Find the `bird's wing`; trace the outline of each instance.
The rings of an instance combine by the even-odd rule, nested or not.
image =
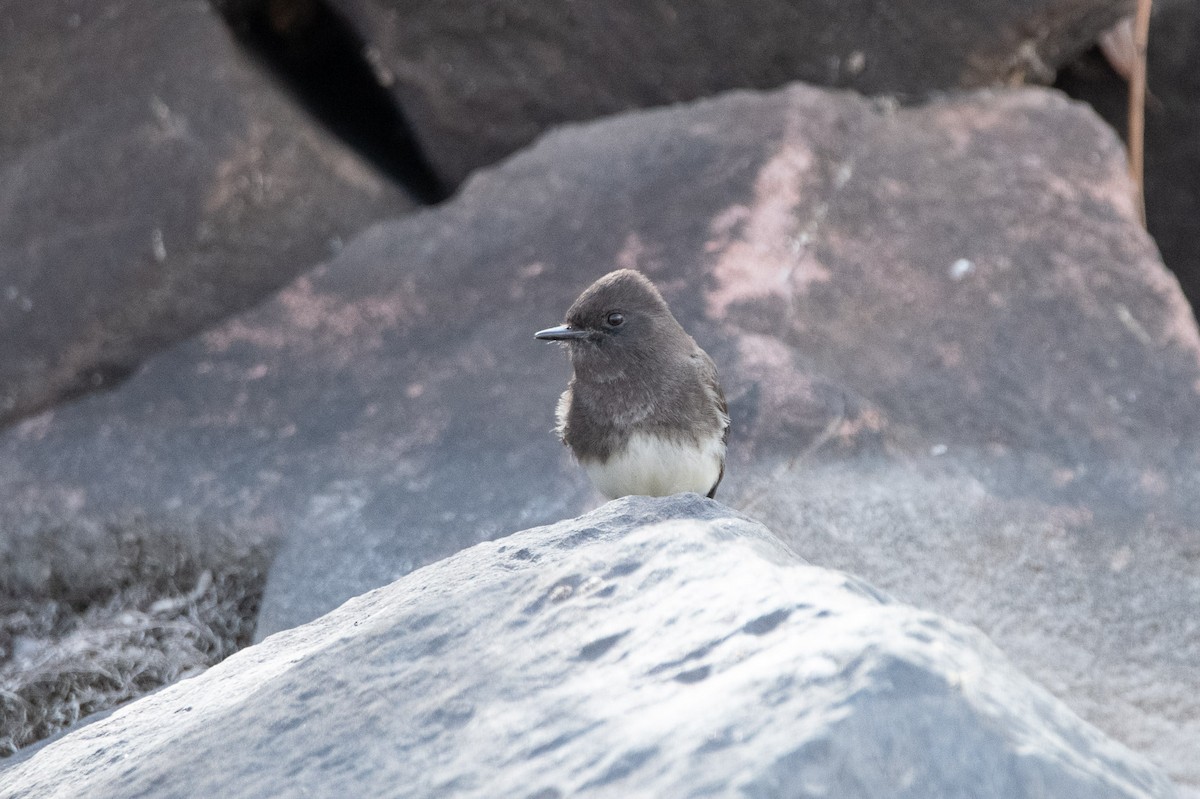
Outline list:
[[[723,428],[723,443],[728,443],[731,422],[728,410],[728,404],[722,388],[719,381],[715,364],[709,355],[701,350],[704,366],[704,380],[705,386],[716,403],[719,411]]]

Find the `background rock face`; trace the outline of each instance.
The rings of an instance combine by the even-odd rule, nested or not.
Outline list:
[[[286,532],[266,590],[260,634],[307,622],[348,598],[484,539],[571,515],[597,500],[552,434],[553,405],[569,373],[563,354],[532,339],[532,332],[557,321],[580,289],[611,268],[645,270],[720,367],[735,424],[727,476],[717,497],[762,519],[815,562],[860,573],[901,598],[980,626],[1023,668],[1109,734],[1148,753],[1184,782],[1200,783],[1198,590],[1200,345],[1191,313],[1132,216],[1123,158],[1114,136],[1089,111],[1048,92],[984,93],[896,112],[853,96],[797,87],[768,95],[742,93],[685,108],[629,116],[553,134],[528,152],[473,180],[453,202],[358,235],[335,260],[288,286],[275,300],[155,359],[123,388],[29,420],[0,437],[0,525],[33,536],[46,517],[87,520],[120,514],[241,530],[249,542]]]
[[[686,101],[734,88],[773,88],[795,80],[862,91],[922,96],[933,90],[1053,79],[1056,66],[1083,49],[1132,6],[1115,0],[1062,0],[895,3],[770,0],[733,4],[710,0],[686,2],[530,3],[519,0],[496,2],[396,2],[392,0],[330,0],[363,38],[382,78],[405,111],[430,162],[446,182],[455,186],[476,168],[494,163],[558,123],[591,119],[636,108]]]
[[[981,634],[891,601],[855,578],[804,564],[765,529],[693,494],[662,500],[627,497],[582,518],[481,545],[351,602],[317,622],[278,636],[46,747],[7,770],[0,796],[324,796],[549,796],[992,797],[1173,797],[1166,776],[1078,719],[1066,707],[1018,673]]]
[[[413,204],[313,123],[243,59],[207,2],[126,0],[95,5],[61,0],[34,4],[0,1],[0,94],[4,99],[5,128],[0,139],[0,425],[70,395],[113,382],[129,373],[146,355],[189,335],[207,323],[251,305],[331,254],[336,242],[375,218],[404,211]]]

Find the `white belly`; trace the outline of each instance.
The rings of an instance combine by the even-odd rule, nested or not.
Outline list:
[[[665,496],[685,492],[707,494],[716,482],[720,473],[725,448],[721,435],[714,435],[698,444],[688,442],[679,442],[642,433],[635,433],[624,450],[613,454],[606,463],[586,460],[583,465],[596,488],[610,498],[632,495]]]

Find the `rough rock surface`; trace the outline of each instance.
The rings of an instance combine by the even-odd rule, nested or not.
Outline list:
[[[1200,635],[1200,484],[1200,340],[1185,301],[1133,217],[1123,155],[1113,133],[1085,108],[1047,91],[985,92],[900,111],[847,94],[797,87],[771,94],[740,93],[692,106],[634,115],[551,134],[528,152],[471,181],[453,202],[358,235],[331,263],[293,283],[273,301],[157,358],[119,390],[31,419],[0,437],[0,525],[21,535],[44,516],[89,519],[119,513],[243,529],[247,538],[287,531],[266,590],[260,632],[268,633],[311,620],[348,598],[484,539],[573,515],[596,499],[551,432],[554,401],[567,380],[566,358],[531,335],[557,320],[583,285],[616,266],[636,266],[649,274],[721,369],[735,422],[729,468],[718,498],[764,519],[814,561],[860,574],[906,600],[981,627],[1024,669],[1093,723],[1194,784],[1200,784]]]
[[[1124,0],[1033,0],[1029,2],[877,2],[873,0],[755,0],[734,4],[713,0],[680,2],[532,3],[522,0],[400,3],[395,0],[330,0],[360,33],[382,79],[404,110],[432,165],[450,184],[516,150],[558,123],[591,119],[635,108],[692,100],[729,89],[777,87],[796,80],[877,94],[894,93],[922,96],[934,90],[1053,79],[1056,67],[1088,46],[1132,5]]]
[[[61,527],[48,527],[39,535],[4,540],[0,548],[0,760],[81,720],[203,670],[251,643],[270,555],[236,538],[209,531],[204,537],[125,519],[90,531],[86,537]],[[82,539],[92,547],[78,548]]]
[[[582,517],[475,547],[357,599],[310,625],[275,636],[197,677],[162,691],[43,748],[5,772],[0,797],[101,796],[111,797],[528,796],[997,797],[1169,797],[1175,794],[1164,774],[1082,721],[1019,672],[979,632],[897,603],[850,576],[805,564],[762,527],[693,494],[666,499],[626,498]]]
[[[330,255],[337,242],[381,216],[397,214],[413,206],[375,172],[311,122],[286,96],[243,58],[208,3],[197,0],[121,0],[92,4],[61,0],[33,4],[0,0],[0,97],[4,97],[4,122],[0,142],[0,425],[70,395],[112,383],[130,372],[146,355],[190,335],[205,324],[248,307]]]

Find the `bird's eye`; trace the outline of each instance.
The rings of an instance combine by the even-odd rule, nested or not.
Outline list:
[[[608,314],[606,318],[606,324],[610,327],[619,327],[624,323],[625,319],[622,313],[614,311]]]

